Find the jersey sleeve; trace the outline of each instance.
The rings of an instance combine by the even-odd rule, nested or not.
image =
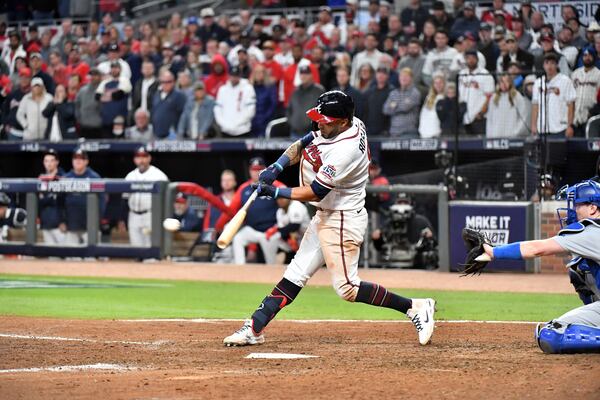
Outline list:
[[[338,154],[323,163],[316,175],[315,179],[319,184],[328,189],[334,189],[351,171],[352,159],[345,154],[345,153],[341,148],[338,156]]]
[[[600,256],[597,250],[597,243],[600,243],[600,228],[592,226],[589,226],[582,232],[559,236],[555,236],[554,239],[562,248],[569,252],[582,257],[600,261]]]

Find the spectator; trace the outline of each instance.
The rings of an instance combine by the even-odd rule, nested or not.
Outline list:
[[[219,42],[226,40],[227,36],[228,36],[227,31],[217,24],[214,23],[214,16],[215,14],[213,9],[209,7],[202,9],[200,15],[202,19],[202,25],[198,29],[196,34],[202,41],[205,46],[209,39],[215,39]]]
[[[458,37],[463,36],[468,32],[476,36],[478,36],[480,26],[480,22],[475,13],[475,7],[474,3],[470,2],[466,2],[463,9],[463,16],[456,19],[450,30],[450,35],[453,39],[457,39]]]
[[[50,74],[55,84],[61,84],[66,86],[68,82],[68,76],[67,72],[66,67],[63,63],[60,53],[56,50],[52,50],[49,55],[49,64],[47,68],[47,73]]]
[[[385,136],[389,135],[389,117],[383,113],[384,104],[393,88],[390,83],[390,71],[385,67],[380,66],[376,72],[374,85],[369,88],[365,93],[366,107],[366,117],[364,121],[369,135],[381,136]]]
[[[87,193],[70,192],[65,195],[65,209],[69,211],[65,213],[66,230],[65,245],[86,245],[88,240],[87,229],[87,220],[88,216],[87,203]],[[100,179],[100,175],[89,167],[89,161],[87,153],[83,149],[78,149],[73,153],[72,160],[72,170],[65,174],[63,178],[70,179]],[[99,215],[103,215],[105,207],[105,196],[100,194],[99,205]]]
[[[40,77],[31,79],[31,92],[24,96],[19,105],[17,113],[17,118],[20,124],[23,128],[23,140],[40,140],[44,139],[48,121],[43,117],[42,112],[45,108],[52,100],[52,96],[46,92],[43,82]]]
[[[141,66],[143,61],[142,57],[138,54],[131,51],[133,41],[131,39],[127,39],[122,41],[120,45],[120,51],[121,57],[128,65],[130,69],[131,73],[131,82],[133,86],[141,78]]]
[[[454,19],[445,11],[445,6],[443,1],[434,1],[432,8],[433,21],[437,29],[442,28],[449,33],[454,23]]]
[[[250,78],[250,82],[253,86],[256,94],[256,113],[252,121],[252,127],[251,131],[253,136],[260,137],[264,137],[267,124],[273,119],[278,102],[277,97],[277,87],[273,84],[266,68],[262,64],[257,64],[254,69]]]
[[[380,58],[382,54],[377,48],[378,42],[377,36],[374,34],[367,34],[365,40],[365,49],[354,56],[352,63],[352,73],[350,81],[352,86],[357,87],[359,83],[359,70],[361,66],[367,63],[374,69],[378,67]]]
[[[357,90],[361,93],[363,93],[372,86],[374,78],[375,72],[371,64],[367,63],[362,65],[359,70],[359,77]]]
[[[193,100],[194,96],[194,90],[193,84],[192,77],[189,71],[184,69],[180,71],[177,75],[177,89],[181,92],[186,96],[186,101],[189,102]]]
[[[76,75],[79,77],[80,81],[84,81],[89,73],[90,67],[89,65],[82,61],[80,57],[79,49],[75,44],[68,54],[68,63],[65,68],[65,72],[68,78],[69,76]]]
[[[32,77],[37,77],[41,78],[45,85],[46,89],[50,94],[54,94],[55,84],[51,76],[45,72],[44,72],[42,68],[43,62],[41,54],[37,52],[34,52],[29,54],[29,63],[32,73]]]
[[[242,32],[240,36],[240,40],[238,44],[234,45],[227,55],[227,60],[230,66],[239,66],[240,51],[245,51],[245,56],[253,56],[259,62],[264,62],[264,56],[261,50],[256,46],[252,43],[252,39],[248,32]]]
[[[448,136],[453,135],[458,132],[459,124],[458,117],[459,115],[456,96],[457,95],[455,83],[451,82],[446,85],[446,92],[444,98],[436,103],[436,112],[440,122],[441,132],[442,136]]]
[[[133,247],[151,247],[152,213],[152,193],[137,193],[124,193],[123,198],[127,200],[128,210],[128,220],[127,224],[130,242]],[[136,167],[125,176],[125,180],[138,182],[143,181],[155,182],[156,181],[168,181],[168,178],[163,171],[151,164],[152,158],[150,154],[144,146],[140,146],[134,154],[133,161]],[[121,230],[124,225],[121,224]]]
[[[240,77],[240,71],[238,67],[231,67],[229,75],[229,82],[220,88],[216,99],[215,112],[215,119],[222,133],[228,136],[240,136],[248,134],[251,130],[251,124],[256,112],[256,95],[253,87],[247,80]]]
[[[560,52],[564,55],[571,70],[573,69],[576,63],[579,51],[573,44],[573,32],[570,27],[564,25],[558,33],[558,40]]]
[[[414,137],[418,135],[417,126],[419,115],[419,106],[421,102],[421,97],[420,93],[413,84],[412,70],[406,68],[400,71],[399,78],[400,87],[391,91],[384,105],[383,110],[384,114],[390,116],[390,136],[401,136]]]
[[[456,42],[455,48],[457,49],[457,53],[453,59],[449,69],[451,73],[450,78],[453,82],[457,73],[462,69],[466,68],[465,53],[470,50],[471,51],[475,51],[477,53],[478,63],[478,67],[485,69],[486,63],[485,58],[481,52],[477,51],[476,40],[473,34],[469,32],[463,36],[459,37]]]
[[[321,6],[319,9],[318,19],[316,22],[309,26],[307,31],[308,35],[313,36],[319,37],[321,42],[326,44],[329,40],[335,27],[334,23],[332,21],[332,12],[330,7],[326,6]]]
[[[335,78],[335,69],[330,59],[325,59],[325,51],[323,47],[319,46],[314,46],[311,51],[311,61],[316,67],[318,71],[319,76],[319,80],[321,84],[326,90],[329,90],[336,85]]]
[[[153,62],[149,60],[145,60],[142,64],[141,71],[142,77],[134,84],[132,92],[132,109],[135,110],[142,109],[148,111],[152,111],[153,99],[154,95],[158,89],[159,83],[155,75],[155,67]]]
[[[313,77],[312,81],[316,83],[320,83],[318,70],[316,66],[303,56],[303,47],[299,44],[294,44],[292,47],[292,51],[293,63],[284,69],[283,80],[283,100],[283,104],[287,107],[293,92],[301,85],[301,75],[299,71],[301,67],[309,66]]]
[[[130,127],[125,130],[125,136],[128,140],[144,142],[148,142],[154,139],[154,135],[152,126],[150,123],[150,115],[148,111],[140,108],[135,111],[134,116],[134,126]]]
[[[478,67],[478,62],[477,51],[470,50],[465,53],[466,68],[460,71],[458,80],[459,84],[459,101],[464,112],[462,120],[467,134],[472,135],[484,135],[486,126],[485,116],[489,100],[494,91],[494,82],[493,78],[486,69]]]
[[[600,71],[595,65],[596,55],[592,48],[585,48],[582,52],[583,66],[577,69],[572,73],[571,78],[576,92],[575,109],[575,113],[573,123],[575,127],[575,135],[581,137],[585,135],[585,128],[590,115],[589,111],[597,102],[597,94],[600,88]]]
[[[159,89],[154,95],[152,102],[152,125],[155,136],[160,139],[175,139],[180,118],[184,110],[187,100],[185,95],[179,91],[175,89],[175,79],[173,73],[168,70],[163,70],[160,74],[160,84]]]
[[[492,24],[494,24],[496,20],[496,17],[500,15],[504,18],[505,25],[507,29],[512,30],[512,15],[504,9],[504,4],[505,4],[504,0],[493,0],[493,5],[492,9],[484,12],[481,18],[482,22],[486,22]]]
[[[307,229],[311,219],[305,205],[299,201],[294,201],[284,198],[277,198],[278,211],[276,212],[277,224],[270,228],[265,233],[265,238],[269,241],[277,241],[278,245],[278,250],[282,250],[285,255],[284,263],[288,264],[293,258],[299,247],[299,243]]]
[[[114,121],[117,116],[126,117],[128,112],[127,106],[128,102],[128,97],[131,91],[131,84],[129,79],[121,74],[121,64],[117,61],[113,61],[110,67],[110,74],[108,78],[104,79],[96,89],[96,100],[100,101],[101,105],[101,111],[103,135],[104,138],[112,138],[113,126]]]
[[[172,44],[169,42],[162,42],[162,63],[161,70],[166,69],[168,70],[175,76],[184,68],[185,64],[185,60],[180,56],[176,54]]]
[[[333,89],[343,92],[351,97],[354,101],[355,108],[354,115],[358,118],[364,121],[365,120],[366,106],[365,100],[362,93],[358,90],[350,85],[350,72],[347,67],[338,67],[336,71],[336,76],[337,86]],[[296,131],[301,136],[308,131],[307,129],[304,133]],[[366,64],[364,65],[370,67],[370,64]]]
[[[280,81],[283,79],[283,67],[274,59],[276,52],[275,53],[276,46],[274,41],[268,40],[263,43],[262,49],[265,60],[263,64],[267,70],[274,84],[278,86]],[[313,55],[313,61],[318,65],[318,61],[314,59],[314,53]],[[316,47],[312,50],[318,49],[322,51],[321,47]]]
[[[80,136],[87,139],[98,139],[102,137],[102,113],[101,115],[102,105],[96,98],[96,93],[102,80],[102,76],[97,68],[90,69],[90,82],[82,88],[77,95],[75,101],[75,118],[79,125],[80,132]]]
[[[509,66],[510,62],[518,62],[524,70],[531,71],[533,67],[534,57],[529,52],[522,50],[519,46],[513,33],[510,32],[505,35],[505,40],[507,52],[504,56],[499,57],[496,70],[499,72],[507,71]]]
[[[575,89],[571,81],[568,77],[558,71],[558,55],[552,51],[545,55],[543,64],[545,75],[538,78],[535,83],[533,89],[532,109],[531,130],[534,135],[541,134],[548,134],[557,137],[572,137],[574,134],[573,126],[575,103],[577,96]]]
[[[425,57],[422,53],[421,43],[417,38],[412,38],[408,44],[408,48],[407,55],[401,59],[398,65],[398,69],[400,70],[405,68],[409,68],[413,73],[413,77],[414,83],[418,86],[422,84],[422,73],[423,67],[425,63]]]
[[[206,94],[205,84],[199,80],[194,86],[193,100],[187,102],[182,116],[179,121],[178,130],[178,137],[182,138],[185,136],[194,140],[198,139],[201,140],[207,138],[212,129],[214,121],[214,115],[215,99],[211,96]]]
[[[38,213],[40,222],[40,231],[41,229],[44,244],[51,245],[64,245],[66,226],[63,221],[65,217],[64,198],[64,194],[50,193],[39,193]],[[44,174],[40,175],[39,179],[43,181],[48,181],[57,180],[66,173],[59,166],[59,160],[58,155],[55,150],[49,149],[43,155]]]
[[[173,207],[174,208],[173,215],[174,218],[180,221],[181,225],[179,231],[184,232],[200,232],[203,225],[203,221],[194,210],[190,208],[187,195],[182,193],[178,193],[175,199]]]
[[[500,56],[500,50],[497,45],[492,39],[491,31],[492,27],[487,23],[482,23],[480,27],[479,36],[480,40],[478,46],[478,50],[484,55],[486,62],[486,68],[491,72],[495,72],[497,64],[498,57]]]
[[[446,87],[446,83],[445,78],[441,75],[434,76],[432,85],[421,109],[419,121],[419,133],[421,138],[426,138],[439,137],[442,132],[440,119],[437,114],[437,104],[444,98]]]
[[[206,86],[207,94],[213,97],[216,97],[219,89],[228,82],[229,78],[227,71],[228,67],[224,57],[218,53],[213,56],[211,63],[211,70],[209,74],[206,78],[204,82]]]
[[[554,37],[552,33],[547,34],[543,34],[540,38],[540,47],[531,51],[535,58],[534,61],[534,66],[535,70],[540,71],[545,69],[545,56],[551,53],[556,55],[558,61],[558,67],[561,73],[570,76],[570,69],[567,61],[565,57],[561,54],[556,51],[554,47]]]
[[[65,18],[61,23],[61,27],[53,37],[51,41],[51,44],[53,47],[62,49],[65,47],[65,43],[74,41],[77,39],[73,33],[73,24],[71,18]]]
[[[119,46],[116,44],[111,44],[108,48],[108,59],[105,61],[100,63],[97,68],[101,73],[103,75],[112,75],[113,64],[117,63],[120,67],[119,69],[120,77],[130,80],[132,75],[130,67],[128,63],[120,57]]]
[[[226,169],[221,174],[220,180],[221,192],[218,196],[223,203],[225,205],[229,207],[232,201],[236,191],[237,182],[235,174],[233,171]],[[221,210],[209,204],[204,217],[203,231],[205,232],[209,229],[214,229],[218,219],[219,219],[222,214]]]
[[[26,58],[22,56],[19,56],[15,58],[14,62],[15,66],[14,70],[10,72],[10,76],[12,83],[12,85],[17,85],[19,79],[18,72],[23,68],[27,68],[27,62]]]
[[[308,65],[299,67],[299,71],[301,83],[293,93],[286,111],[287,119],[290,126],[291,136],[295,138],[302,137],[311,130],[311,121],[306,115],[306,111],[314,105],[315,99],[319,97],[325,91],[323,87],[313,81],[312,71]]]
[[[530,108],[527,101],[515,88],[512,77],[507,74],[501,74],[495,93],[488,103],[487,119],[486,124],[486,138],[515,138],[527,136],[528,131],[528,122],[530,119]]]
[[[454,58],[458,53],[456,49],[448,46],[448,34],[443,30],[438,30],[435,35],[436,48],[429,52],[426,57],[422,72],[423,76],[423,81],[428,87],[431,83],[433,74],[441,73],[447,77],[449,76],[450,66]]]
[[[527,51],[532,43],[533,39],[530,33],[525,30],[525,28],[522,16],[516,14],[513,18],[513,32],[517,41],[518,48],[523,51]]]
[[[4,45],[0,54],[0,58],[9,66],[10,71],[15,71],[15,62],[16,58],[21,57],[27,58],[27,53],[23,47],[21,40],[21,36],[17,30],[11,30],[8,34],[8,41]]]
[[[434,23],[431,19],[426,20],[424,25],[422,34],[419,36],[419,40],[421,41],[424,52],[427,53],[432,50],[436,47],[435,37],[437,29]]]
[[[401,20],[399,15],[393,14],[389,16],[387,27],[387,36],[393,40],[394,45],[401,40],[407,40],[402,29],[402,25]]]
[[[47,120],[47,126],[45,131],[44,138],[53,142],[58,142],[64,139],[69,140],[77,139],[75,113],[75,104],[73,100],[68,98],[66,90],[64,86],[58,85],[53,99],[47,105],[41,113]]]
[[[23,68],[19,70],[19,86],[8,93],[2,104],[2,117],[5,132],[6,132],[8,140],[23,140],[23,127],[20,123],[17,114],[21,100],[31,91],[31,70],[28,68]]]
[[[541,12],[537,11],[531,14],[529,32],[532,37],[532,42],[529,51],[533,50],[536,47],[538,47],[538,42],[541,34],[541,30],[545,23],[544,16]]]
[[[421,0],[410,0],[409,5],[401,11],[401,21],[404,28],[404,33],[408,36],[418,36],[422,32],[423,26],[425,22],[429,17],[429,10],[421,5]]]
[[[186,63],[184,69],[190,73],[193,82],[203,79],[203,68],[199,61],[199,55],[190,50],[186,57]],[[193,39],[199,43],[200,43],[199,38]]]
[[[240,71],[240,77],[244,79],[249,79],[251,72],[251,68],[249,64],[249,60],[248,51],[242,47],[237,50],[237,65]]]
[[[241,265],[246,264],[246,257],[245,250],[248,245],[252,243],[259,243],[267,264],[274,264],[278,245],[276,240],[267,240],[264,233],[277,222],[276,213],[278,208],[275,200],[267,197],[258,197],[248,209],[245,225],[240,229],[233,239],[232,245],[234,254],[235,263]],[[247,200],[253,192],[252,184],[258,182],[258,177],[261,171],[266,168],[264,160],[260,157],[256,157],[250,160],[249,169],[250,179],[242,184],[237,190],[230,205],[230,208],[234,214]],[[220,232],[231,217],[223,213],[216,224],[216,229]],[[275,181],[274,185],[278,187],[284,186],[279,181]]]

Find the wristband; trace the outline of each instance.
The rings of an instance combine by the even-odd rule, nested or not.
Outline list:
[[[279,171],[279,172],[283,171],[284,168],[288,166],[290,161],[289,157],[285,154],[282,154],[279,158],[274,164],[275,166]]]
[[[275,195],[274,197],[275,199],[280,198],[284,198],[291,199],[291,188],[283,187],[281,188],[277,187],[275,191]]]
[[[519,260],[523,260],[520,246],[520,242],[515,242],[517,243],[513,243],[496,247],[493,248],[493,254],[495,259]]]

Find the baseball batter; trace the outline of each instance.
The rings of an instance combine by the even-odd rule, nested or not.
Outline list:
[[[243,327],[224,339],[224,344],[230,346],[254,345],[264,343],[263,330],[282,308],[292,303],[307,282],[320,267],[326,265],[331,275],[334,289],[342,299],[351,302],[360,302],[395,309],[407,315],[416,327],[420,344],[425,345],[430,341],[434,328],[435,301],[431,299],[411,299],[402,297],[377,284],[361,281],[358,275],[358,265],[360,249],[367,227],[367,212],[364,208],[370,158],[365,127],[362,121],[354,117],[354,103],[351,97],[340,91],[331,91],[320,95],[316,107],[309,110],[306,115],[319,127],[291,145],[279,159],[260,174],[256,189],[260,195],[309,202],[317,208],[317,212],[310,222],[296,255],[286,269],[283,278],[263,301]],[[281,188],[271,185],[285,167],[300,162],[300,187]]]
[[[567,266],[572,283],[585,305],[575,309],[547,323],[538,325],[536,329],[536,337],[539,347],[546,353],[600,352],[600,183],[588,180],[573,186],[563,188],[559,194],[567,199],[567,208],[559,209],[566,212],[566,217],[560,220],[562,229],[557,236],[548,239],[519,242],[496,247],[483,244],[487,259],[509,259],[518,260],[542,256],[572,253],[573,258]]]

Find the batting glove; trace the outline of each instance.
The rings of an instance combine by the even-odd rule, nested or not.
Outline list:
[[[268,167],[266,169],[262,170],[259,176],[259,180],[269,185],[271,185],[277,178],[280,173],[283,169],[284,168],[277,163],[273,163]]]
[[[264,182],[260,182],[258,183],[252,184],[252,188],[257,191],[259,197],[262,197],[277,198],[277,196],[278,188]]]

